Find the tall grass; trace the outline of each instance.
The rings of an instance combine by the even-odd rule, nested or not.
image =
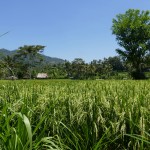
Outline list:
[[[140,149],[150,149],[150,81],[81,81],[47,80],[43,81],[37,80],[31,81],[0,81],[0,149],[13,150],[25,150],[29,149],[40,150],[44,149],[71,150],[98,150],[131,149],[135,150]]]

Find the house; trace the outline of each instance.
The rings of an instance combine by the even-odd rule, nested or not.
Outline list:
[[[5,79],[9,80],[15,80],[19,79],[15,76],[10,76]]]
[[[47,73],[38,73],[36,78],[40,79],[44,79],[48,78],[48,77]]]

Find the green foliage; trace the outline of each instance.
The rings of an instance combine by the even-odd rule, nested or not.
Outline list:
[[[45,64],[60,64],[64,63],[64,60],[62,59],[51,57],[44,55],[40,54],[39,53],[40,57],[42,57],[44,61],[42,62]],[[8,56],[6,55],[12,56],[16,55],[17,51],[17,50],[10,51],[6,49],[0,49],[0,59],[2,55],[3,56]]]
[[[17,64],[13,56],[5,55],[7,56],[2,56],[1,60],[0,61],[0,66],[2,73],[3,71],[2,76],[8,77],[11,76],[15,76],[15,72],[17,67]]]
[[[113,19],[112,33],[116,35],[116,40],[117,40],[119,45],[124,48],[124,50],[116,49],[117,53],[124,58],[127,62],[131,64],[134,72],[136,72],[136,76],[133,76],[135,79],[138,75],[137,76],[138,72],[140,77],[141,68],[141,64],[144,63],[145,63],[145,57],[148,52],[150,49],[150,12],[148,11],[144,11],[140,12],[140,10],[129,9],[129,10],[124,13],[126,14],[120,14],[116,16],[116,19]]]
[[[97,79],[95,78],[109,79],[112,75],[114,71],[120,71],[124,69],[123,64],[123,63],[120,59],[120,58],[116,56],[117,57],[109,57],[108,59],[104,58],[103,60],[94,60],[89,63],[85,63],[83,59],[79,58],[74,59],[70,64],[70,62],[66,62],[64,67],[68,75],[67,77],[72,77],[74,79]]]
[[[43,80],[45,81],[35,80],[25,81],[1,81],[0,88],[0,149],[13,150],[11,149],[24,150],[28,149],[39,150],[43,149],[72,150],[87,150],[92,149],[97,150],[101,149],[105,150],[110,149],[149,149],[150,137],[150,117],[149,113],[150,105],[149,98],[150,100],[149,89],[150,84],[149,80],[145,81],[98,81],[86,81],[54,80]]]
[[[34,68],[36,63],[37,64],[41,63],[42,59],[43,60],[40,54],[39,56],[39,53],[42,53],[45,47],[46,46],[36,45],[26,45],[22,47],[19,47],[18,51],[17,49],[17,54],[13,57],[17,57],[16,58],[20,65],[24,67],[24,71],[26,68],[26,73],[25,75],[29,76],[30,80],[32,77],[33,66]]]
[[[15,51],[11,52],[4,49],[0,49],[4,55],[0,62],[0,66],[2,69],[0,72],[0,77],[1,79],[5,79],[9,76],[17,76],[19,79],[36,78],[36,75],[41,72],[47,73],[50,79],[64,79],[68,78],[77,79],[98,79],[100,78],[105,79],[109,79],[113,77],[114,72],[123,71],[125,70],[124,65],[122,60],[118,57],[117,56],[113,57],[105,58],[102,60],[94,60],[89,63],[85,63],[84,59],[78,58],[74,59],[72,62],[66,61],[62,61],[60,60],[55,62],[55,60],[50,61],[47,57],[35,52],[36,46],[23,46],[25,47],[21,47],[19,51]],[[41,55],[43,59],[41,62],[40,60],[41,60]],[[32,48],[33,50],[34,48],[33,53],[32,52]],[[6,58],[11,58],[9,59]]]

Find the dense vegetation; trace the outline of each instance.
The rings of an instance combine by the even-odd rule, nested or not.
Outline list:
[[[127,149],[134,149],[132,150],[143,149],[148,150],[150,147],[150,112],[149,114],[150,106],[150,95],[149,91],[150,81],[101,81],[53,80],[48,80],[41,81],[39,80],[21,81],[0,81],[0,149],[7,150],[22,150],[33,149],[38,150],[47,149],[68,150],[66,149],[75,150],[88,150],[92,149],[97,150],[104,149],[102,150]]]
[[[4,55],[4,53],[3,52],[3,57],[1,57],[0,64],[0,78],[2,79],[6,79],[7,77],[14,76],[18,77],[19,79],[23,79],[36,78],[36,75],[41,72],[47,73],[50,79],[57,79],[61,78],[66,79],[70,78],[77,79],[118,79],[131,78],[130,74],[126,73],[130,70],[130,67],[121,57],[117,56],[106,58],[102,60],[94,60],[88,63],[86,63],[83,59],[79,58],[74,59],[72,62],[66,61],[62,61],[60,64],[60,60],[56,59],[53,64],[53,61],[49,61],[43,57],[39,53],[38,58],[29,60],[30,57],[35,58],[30,56],[29,55],[28,59],[23,56],[24,57],[18,57],[18,54],[16,53],[13,55]],[[149,63],[148,59],[150,58],[148,54],[147,57],[147,63],[141,67],[144,72],[149,72]],[[149,74],[147,74],[147,77],[149,77]]]
[[[149,55],[150,51],[150,11],[142,11],[133,9],[129,9],[123,14],[118,14],[115,19],[113,19],[112,33],[116,35],[116,39],[118,43],[123,49],[118,49],[116,50],[119,55],[122,56],[131,67],[131,68],[130,72],[132,77],[135,79],[145,79],[145,75],[142,69],[142,67],[146,62],[147,55]]]

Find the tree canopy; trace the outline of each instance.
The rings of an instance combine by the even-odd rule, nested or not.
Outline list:
[[[126,14],[119,14],[113,19],[112,32],[115,36],[116,34],[116,39],[119,45],[124,48],[123,50],[119,49],[116,50],[118,54],[122,56],[127,62],[131,64],[132,68],[133,77],[139,79],[137,78],[142,78],[141,73],[142,72],[141,68],[141,64],[146,62],[144,62],[144,61],[147,54],[150,49],[150,11],[143,11],[131,9],[129,9],[129,10],[124,13]]]
[[[41,53],[42,53],[45,47],[46,46],[38,45],[24,45],[23,47],[19,47],[19,48],[16,55],[14,56],[18,58],[16,59],[19,60],[21,65],[22,67],[23,65],[24,71],[26,67],[26,71],[27,73],[30,77],[31,79],[33,68],[34,67],[36,63],[40,63],[42,61],[42,57],[38,54]]]

